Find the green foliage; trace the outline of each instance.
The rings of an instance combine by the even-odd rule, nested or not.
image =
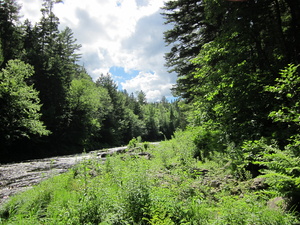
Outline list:
[[[128,148],[133,148],[137,147],[138,144],[141,143],[141,139],[139,136],[138,138],[134,138],[131,140],[130,141],[128,144]]]
[[[261,162],[258,163],[267,167],[267,169],[263,171],[266,175],[267,181],[271,188],[278,191],[284,195],[284,196],[291,197],[295,199],[299,199],[300,183],[300,169],[299,165],[300,161],[300,158],[295,156],[292,151],[287,150],[283,151],[276,149],[272,152],[264,152]]]
[[[263,138],[262,140],[256,141],[252,143],[248,143],[248,148],[246,149],[251,149],[252,156],[252,160],[255,164],[262,165],[264,169],[260,170],[264,175],[261,177],[265,177],[267,182],[270,186],[270,189],[274,190],[280,193],[284,196],[291,198],[294,200],[298,201],[299,197],[300,179],[300,166],[299,168],[300,159],[294,148],[295,147],[287,147],[283,150],[280,150],[275,144],[269,145]]]
[[[90,80],[84,79],[79,79],[81,80],[74,79],[71,83],[69,94],[70,98],[69,96],[70,107],[76,111],[85,111],[89,112],[94,113],[97,111],[100,106],[101,102],[99,100],[101,96],[99,92],[101,90],[96,88],[95,84]]]
[[[293,213],[287,212],[280,208],[274,209],[267,206],[268,197],[245,190],[241,195],[232,194],[231,190],[240,185],[223,177],[229,175],[221,169],[222,165],[209,166],[208,161],[204,164],[194,159],[192,154],[195,146],[191,140],[198,134],[190,130],[186,132],[176,132],[174,139],[163,142],[155,147],[151,147],[151,153],[155,156],[149,160],[142,158],[132,157],[126,154],[109,157],[104,163],[95,158],[85,161],[73,168],[69,172],[53,178],[42,183],[30,190],[14,197],[0,209],[1,224],[115,224],[220,224],[297,224],[297,219]],[[208,169],[208,174],[204,175],[191,173],[191,168],[199,168]],[[211,179],[222,179],[222,186],[218,188],[210,185]]]
[[[105,114],[106,116],[105,110],[106,102],[109,97],[105,89],[96,86],[92,80],[83,78],[81,79],[76,79],[72,80],[70,88],[68,95],[68,99],[71,117],[69,126],[68,135],[70,139],[74,139],[85,148],[89,149],[91,147],[92,143],[91,137],[95,136],[100,129]]]
[[[299,66],[292,65],[294,64],[290,64],[279,72],[281,77],[277,78],[274,85],[266,86],[265,91],[275,93],[275,98],[278,105],[277,110],[271,111],[269,115],[275,122],[279,122],[283,125],[287,126],[288,128],[286,132],[286,138],[293,138],[296,142],[299,130],[300,120],[299,121],[300,116],[299,105],[300,104],[299,99],[299,86],[300,82],[299,75]]]
[[[41,115],[40,112],[41,105],[38,96],[38,92],[34,89],[32,85],[28,85],[26,82],[33,74],[33,68],[29,65],[19,60],[11,60],[4,69],[0,72],[0,100],[1,104],[0,117],[1,128],[0,126],[1,140],[3,145],[10,144],[17,139],[26,137],[29,138],[33,135],[47,135],[50,133],[40,120]]]
[[[253,196],[246,196],[240,200],[238,197],[225,197],[219,202],[221,210],[218,212],[219,220],[215,224],[258,224],[278,224],[276,225],[283,224],[293,224],[293,219],[289,218],[282,214],[278,211],[265,207],[265,203],[252,195]]]
[[[201,114],[201,119],[197,125],[211,121],[218,124],[220,128],[229,140],[239,145],[245,140],[251,140],[258,139],[262,136],[267,136],[284,139],[284,135],[280,136],[283,128],[288,133],[287,126],[275,124],[269,117],[270,111],[278,112],[278,102],[273,101],[274,93],[265,91],[265,86],[272,85],[279,76],[278,71],[290,63],[299,63],[299,50],[292,37],[297,33],[292,24],[296,24],[295,4],[285,0],[275,1],[248,1],[244,2],[216,1],[197,1],[183,0],[181,1],[166,1],[164,9],[165,22],[172,26],[165,34],[165,41],[172,46],[170,52],[166,54],[167,65],[178,74],[177,86],[175,88],[178,94],[186,100],[194,110]],[[294,35],[289,32],[294,29]],[[293,97],[290,93],[287,97]]]
[[[203,126],[195,128],[196,137],[194,139],[194,143],[195,143],[197,147],[197,151],[194,153],[194,157],[196,157],[202,160],[205,160],[210,159],[213,154],[217,152],[223,152],[225,149],[225,144],[223,140],[222,139],[222,134],[220,130],[214,129],[210,126],[206,125],[208,126],[203,125]]]

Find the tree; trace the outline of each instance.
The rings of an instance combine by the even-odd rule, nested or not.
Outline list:
[[[221,0],[213,1],[207,1],[201,0],[195,1],[189,0],[165,1],[164,12],[166,23],[172,25],[172,28],[165,32],[165,40],[168,45],[172,45],[171,51],[166,54],[166,64],[170,69],[178,74],[177,84],[175,89],[179,95],[190,101],[193,97],[191,87],[197,85],[198,81],[191,75],[196,66],[189,61],[196,57],[204,45],[222,36],[223,38],[223,44],[227,40],[232,40],[236,43],[242,44],[241,40],[251,42],[251,48],[247,50],[252,56],[256,56],[260,59],[252,64],[262,67],[273,73],[278,73],[278,68],[272,68],[275,61],[280,60],[275,64],[281,69],[288,63],[294,62],[299,64],[299,44],[294,41],[298,40],[300,31],[295,27],[299,27],[299,19],[300,15],[299,10],[300,1],[284,0],[261,1],[231,2]]]
[[[96,84],[90,79],[81,78],[83,79],[75,79],[71,82],[71,86],[68,95],[68,99],[70,110],[70,120],[67,131],[65,135],[68,139],[69,143],[74,145],[75,143],[80,146],[82,151],[83,148],[90,149],[93,147],[93,138],[98,135],[102,125],[102,122],[107,111],[106,104],[107,106],[108,93],[104,88],[96,87]]]
[[[2,63],[0,60],[0,68],[2,68],[6,66],[6,64],[9,60],[18,58],[19,55],[22,48],[21,43],[21,35],[20,30],[16,25],[18,21],[19,17],[18,12],[19,14],[20,7],[17,3],[17,1],[15,0],[1,0],[0,5],[0,44],[2,47],[2,54],[3,58]]]
[[[200,0],[196,1],[192,0],[179,0],[177,1],[166,1],[163,8],[164,12],[162,13],[166,20],[165,24],[169,24],[173,27],[164,33],[165,42],[172,47],[169,53],[166,53],[165,57],[166,61],[166,66],[170,67],[170,72],[172,71],[177,72],[178,78],[174,93],[188,99],[192,98],[190,95],[189,85],[192,85],[196,82],[191,75],[191,71],[196,67],[189,61],[197,56],[203,44],[213,40],[215,34],[215,30],[214,26],[206,21],[204,11],[204,1]]]
[[[70,114],[68,106],[68,95],[71,82],[77,75],[81,73],[81,69],[76,63],[80,56],[77,52],[79,50],[80,46],[74,38],[71,29],[67,27],[63,31],[59,31],[58,27],[59,23],[59,19],[54,15],[53,10],[54,4],[61,1],[45,0],[41,10],[43,15],[40,22],[36,26],[32,27],[28,21],[25,22],[24,37],[25,55],[23,56],[24,60],[33,65],[35,69],[35,73],[32,79],[32,81],[39,92],[39,96],[43,105],[42,108],[42,119],[45,123],[48,129],[52,131],[49,141],[58,145],[64,141],[62,138],[68,123]]]
[[[153,141],[157,140],[161,137],[161,133],[159,131],[159,124],[158,113],[157,111],[154,103],[150,104],[147,104],[142,107],[143,109],[144,119],[146,127],[146,133],[144,137],[147,140]]]
[[[78,41],[74,38],[72,30],[68,27],[67,27],[62,31],[60,32],[57,39],[57,43],[55,44],[54,53],[60,56],[60,57],[62,61],[63,65],[69,66],[68,70],[69,69],[74,71],[74,68],[78,68],[73,64],[76,64],[80,58],[81,56],[80,54],[76,53],[81,47],[81,45],[76,43]]]
[[[52,49],[52,44],[54,44],[59,32],[58,29],[59,22],[59,18],[57,18],[53,12],[53,10],[54,4],[63,2],[60,0],[44,0],[43,7],[41,10],[42,14],[43,15],[39,24],[40,31],[40,35],[42,47],[42,50],[46,52]]]
[[[145,105],[147,102],[146,98],[146,94],[141,90],[142,91],[137,92],[137,100],[140,105]]]
[[[278,107],[270,112],[269,116],[276,122],[278,122],[281,128],[286,127],[286,129],[281,129],[277,135],[288,140],[287,142],[294,141],[297,149],[300,142],[299,130],[300,132],[300,112],[299,107],[300,103],[299,101],[300,81],[298,67],[299,69],[300,64],[296,66],[290,63],[288,66],[280,71],[280,77],[275,80],[275,84],[266,86],[265,91],[275,93],[274,101],[276,102]]]
[[[41,115],[40,110],[41,106],[37,91],[31,86],[27,85],[26,80],[34,74],[33,67],[19,60],[10,60],[5,68],[0,73],[0,125],[0,141],[2,150],[7,149],[16,141],[20,139],[29,138],[35,135],[49,135],[50,133],[46,128],[41,120],[40,121]]]
[[[106,89],[110,98],[110,106],[111,104],[110,110],[106,116],[103,122],[103,126],[101,130],[100,136],[103,138],[102,141],[110,145],[116,145],[123,144],[124,131],[122,130],[125,124],[124,123],[125,101],[122,93],[118,92],[117,85],[113,80],[110,74],[105,75],[101,74],[99,78],[97,79],[96,84],[99,87]]]
[[[178,92],[189,101],[193,102],[198,114],[201,114],[202,121],[213,121],[220,125],[227,137],[237,143],[244,139],[255,139],[261,136],[272,136],[278,128],[276,123],[268,117],[270,111],[277,107],[273,100],[273,93],[266,93],[263,87],[273,83],[279,75],[279,71],[289,63],[298,61],[297,45],[293,44],[297,35],[293,27],[294,21],[293,10],[289,2],[284,0],[235,2],[221,1],[201,1],[193,2],[185,0],[181,1],[171,1],[166,4],[167,13],[165,15],[168,22],[174,24],[173,28],[165,34],[167,43],[173,43],[176,49],[170,53],[177,57],[175,61],[167,57],[167,61],[179,70]],[[194,18],[198,18],[199,23],[192,23],[186,20],[185,14]],[[190,47],[196,45],[199,54],[195,57],[194,53]],[[191,35],[196,32],[201,41],[192,40]],[[183,70],[183,68],[190,68],[189,70]],[[198,6],[200,10],[194,10]],[[293,29],[294,34],[290,34]],[[190,13],[186,13],[189,9]]]

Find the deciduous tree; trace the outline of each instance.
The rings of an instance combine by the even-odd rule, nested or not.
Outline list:
[[[26,80],[34,74],[33,67],[19,60],[10,60],[5,68],[0,73],[0,144],[2,150],[7,149],[17,140],[25,138],[29,138],[35,135],[49,135],[50,133],[40,119],[41,115],[40,110],[41,106],[37,91],[32,86],[27,84]]]

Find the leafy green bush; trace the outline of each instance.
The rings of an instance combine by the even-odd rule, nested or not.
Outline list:
[[[290,64],[280,71],[280,77],[275,80],[275,84],[264,87],[266,91],[274,93],[275,97],[274,101],[276,101],[279,107],[271,112],[270,111],[269,117],[279,124],[282,129],[276,135],[284,141],[287,139],[291,139],[295,141],[299,140],[300,114],[299,105],[300,107],[300,80],[299,71],[299,65]]]
[[[288,146],[281,151],[275,141],[268,141],[263,138],[261,140],[251,141],[245,142],[243,149],[244,166],[250,163],[260,166],[261,177],[265,178],[267,183],[269,187],[268,190],[273,192],[273,196],[277,195],[286,197],[292,200],[292,204],[299,205],[300,193],[300,159],[293,146]]]
[[[134,138],[130,140],[127,146],[129,147],[127,148],[133,148],[137,147],[137,145],[139,142],[137,138]]]
[[[194,157],[199,159],[203,161],[206,159],[211,159],[212,155],[217,152],[222,152],[225,150],[225,146],[223,142],[221,137],[222,137],[221,131],[215,128],[210,127],[212,126],[208,126],[202,125],[204,126],[194,128],[194,132],[196,132],[196,136],[194,138],[194,142],[197,147],[197,149],[194,153]]]
[[[142,150],[140,151],[145,151],[150,147],[149,142],[142,142],[142,139],[139,135],[139,137],[131,139],[128,144],[127,147],[130,149],[140,148]]]

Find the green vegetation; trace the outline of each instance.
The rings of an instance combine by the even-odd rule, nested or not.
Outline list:
[[[0,141],[3,146],[9,145],[17,139],[34,134],[47,135],[51,132],[47,131],[40,119],[41,115],[39,112],[41,105],[39,102],[38,93],[33,87],[26,84],[26,79],[33,75],[33,68],[29,65],[19,60],[12,60],[8,62],[7,67],[0,72],[0,91],[1,107],[0,111],[1,117],[0,122],[1,126],[0,131],[2,135]]]
[[[195,1],[191,0],[166,1],[163,14],[171,27],[165,34],[166,43],[172,46],[170,52],[166,54],[167,65],[178,74],[177,85],[174,90],[187,102],[191,109],[198,118],[198,124],[203,125],[204,123],[213,124],[213,129],[221,130],[228,141],[240,146],[246,140],[257,140],[262,137],[275,138],[281,146],[286,144],[286,140],[295,133],[294,126],[290,127],[288,123],[281,123],[269,117],[270,113],[276,111],[282,104],[293,105],[297,99],[286,96],[281,92],[266,91],[266,87],[273,86],[279,80],[281,71],[287,69],[289,64],[296,66],[295,72],[300,70],[297,66],[300,62],[300,46],[296,40],[300,37],[300,32],[297,28],[300,24],[300,0],[242,1],[238,2],[219,0],[210,1],[206,0]]]
[[[170,137],[177,128],[184,129],[185,123],[177,101],[170,103],[163,97],[161,101],[156,103],[147,103],[145,94],[141,91],[137,90],[135,94],[119,90],[109,74],[100,74],[98,79],[95,83],[83,67],[78,65],[80,45],[73,36],[73,31],[69,27],[59,29],[59,20],[52,11],[56,3],[63,2],[55,0],[44,0],[41,8],[42,16],[39,22],[33,25],[27,20],[22,24],[19,20],[19,13],[20,7],[15,0],[2,0],[0,6],[0,117],[0,163],[56,155],[69,154],[97,149],[109,146],[118,146],[127,144],[132,138],[140,136],[145,140],[152,141],[163,140]]]
[[[178,131],[172,140],[163,142],[158,145],[147,145],[147,152],[151,154],[150,160],[138,155],[131,151],[125,154],[110,156],[104,163],[95,158],[81,163],[66,173],[43,182],[32,189],[14,197],[0,209],[1,224],[169,224],[268,224],[272,225],[295,224],[299,222],[292,208],[287,208],[285,200],[271,206],[272,199],[283,194],[283,183],[277,189],[270,188],[262,189],[254,184],[254,180],[249,177],[241,179],[230,164],[232,155],[219,152],[212,156],[210,160],[200,161],[193,156],[198,147],[194,144],[195,136],[195,130],[191,129],[184,132]],[[138,151],[144,151],[142,142],[131,147],[142,146]],[[276,167],[268,166],[275,173]],[[297,162],[293,160],[291,164]]]
[[[239,1],[209,0],[178,0],[166,1],[163,14],[170,29],[165,34],[165,42],[172,47],[166,55],[167,66],[179,75],[174,92],[181,99],[169,104],[164,97],[159,103],[148,103],[142,90],[135,95],[120,91],[109,75],[103,75],[94,83],[84,69],[75,63],[80,56],[75,53],[80,47],[73,38],[72,31],[67,28],[63,31],[58,30],[59,19],[52,12],[53,4],[61,1],[44,0],[41,21],[33,27],[28,20],[21,27],[17,26],[19,8],[14,0],[5,0],[0,6],[0,48],[0,103],[8,106],[0,108],[1,134],[0,160],[18,155],[21,150],[24,155],[35,155],[60,154],[92,149],[101,145],[118,145],[129,143],[129,149],[125,154],[110,157],[103,163],[96,158],[80,164],[67,173],[44,182],[31,190],[12,198],[1,210],[1,222],[5,224],[247,224],[299,224],[300,200],[300,150],[299,74],[300,70],[300,0]],[[155,147],[140,140],[151,141],[169,139],[173,134],[174,138]]]

